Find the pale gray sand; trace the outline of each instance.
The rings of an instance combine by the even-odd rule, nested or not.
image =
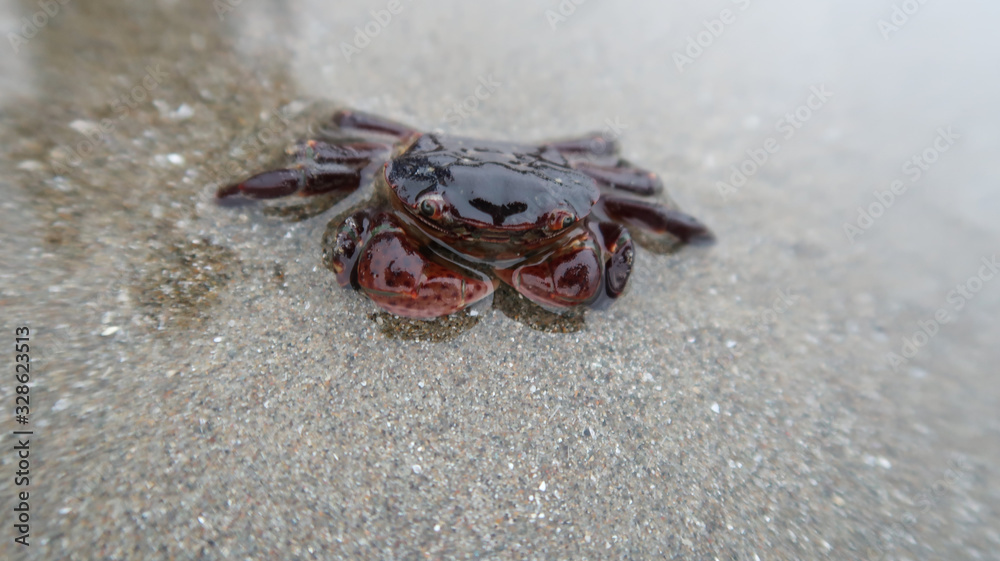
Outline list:
[[[1000,425],[997,380],[1000,280],[972,281],[999,250],[999,42],[993,27],[1000,10],[971,1],[926,3],[886,40],[893,2],[613,2],[589,0],[561,21],[557,2],[403,2],[383,27],[389,2],[245,2],[219,15],[209,2],[155,2],[70,2],[23,44],[3,46],[0,120],[4,334],[30,324],[32,336],[30,549],[15,545],[11,514],[15,458],[9,445],[0,457],[3,534],[0,556],[36,559],[508,559],[998,559],[1000,548]],[[663,173],[672,198],[716,229],[718,245],[664,257],[640,249],[629,292],[607,312],[588,314],[576,333],[543,333],[488,306],[443,342],[388,336],[397,326],[360,295],[342,290],[319,261],[325,218],[292,223],[254,208],[217,208],[211,201],[213,173],[230,162],[258,171],[313,122],[314,100],[372,111],[424,128],[514,140],[539,140],[606,128],[619,130],[626,158]],[[898,179],[907,189],[851,243],[843,228]],[[779,146],[749,180],[723,199],[719,186],[746,157]],[[895,369],[886,359],[924,325],[934,336]],[[0,7],[5,33],[41,9],[33,1]],[[674,58],[709,25],[720,33],[687,63]],[[14,384],[9,375],[1,383],[4,428],[12,431]],[[238,150],[239,140],[273,128],[264,149]],[[483,81],[494,85],[464,112],[455,110]],[[903,164],[938,143],[927,170]],[[960,282],[978,293],[949,294]],[[933,323],[937,310],[946,309],[948,324]],[[367,44],[354,27],[376,32]]]

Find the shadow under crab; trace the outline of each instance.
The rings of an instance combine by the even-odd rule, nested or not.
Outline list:
[[[332,220],[324,237],[324,263],[336,274],[339,285],[359,289],[389,313],[406,318],[431,319],[449,316],[491,295],[503,284],[545,310],[552,317],[535,328],[573,332],[582,324],[583,308],[604,308],[621,295],[630,277],[635,253],[629,229],[636,230],[636,240],[660,254],[685,244],[712,242],[712,233],[698,220],[678,210],[672,202],[659,202],[664,187],[658,176],[617,157],[617,145],[595,134],[537,145],[473,139],[419,131],[369,114],[341,110],[334,115],[331,126],[313,139],[299,142],[291,152],[296,162],[289,167],[267,171],[218,190],[218,199],[277,199],[294,195],[309,197],[305,205],[282,206],[274,212],[295,217],[314,217],[363,185],[374,184],[372,199]]]

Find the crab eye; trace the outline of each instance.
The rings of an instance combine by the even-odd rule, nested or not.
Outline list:
[[[437,220],[441,219],[444,211],[444,204],[439,195],[429,195],[419,202],[417,206],[418,211],[424,216],[430,219]]]
[[[553,231],[561,230],[569,227],[576,221],[575,217],[571,212],[560,210],[552,213],[549,218],[548,228]]]

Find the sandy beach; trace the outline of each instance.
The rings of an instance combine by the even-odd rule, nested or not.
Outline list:
[[[1000,560],[1000,268],[1000,140],[998,7],[977,2],[730,0],[708,2],[513,1],[499,6],[466,2],[263,0],[54,1],[4,3],[0,20],[7,39],[0,67],[0,298],[9,345],[20,326],[30,329],[30,412],[18,422],[14,352],[0,386],[2,559],[411,559]],[[534,143],[598,130],[621,143],[624,158],[662,174],[670,198],[713,228],[718,243],[662,256],[640,247],[627,292],[612,307],[567,318],[547,314],[509,291],[446,320],[423,322],[393,318],[357,291],[342,289],[322,261],[322,239],[331,219],[367,196],[358,191],[320,215],[305,217],[276,202],[223,208],[212,197],[218,185],[275,166],[291,143],[314,132],[337,107],[369,111],[429,131]],[[16,482],[21,459],[30,463],[30,481]]]

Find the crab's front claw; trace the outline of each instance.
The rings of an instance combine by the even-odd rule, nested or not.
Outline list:
[[[377,225],[374,232],[362,252],[357,267],[357,282],[369,297],[385,310],[400,316],[419,319],[430,319],[454,313],[491,294],[495,288],[493,280],[472,270],[468,270],[456,264],[446,266],[431,260],[421,253],[418,245],[399,228]]]
[[[351,286],[356,289],[360,288],[357,276],[357,262],[374,229],[377,224],[387,222],[388,218],[383,214],[376,214],[366,210],[360,210],[348,216],[337,226],[333,228],[328,228],[323,241],[324,253],[323,257],[327,267],[335,273],[338,283],[343,287]]]
[[[594,228],[594,232],[598,235],[605,259],[605,292],[608,298],[614,299],[621,295],[631,274],[634,258],[634,248],[632,239],[628,231],[622,225],[612,222],[598,222]]]
[[[499,275],[516,290],[530,300],[549,310],[557,311],[593,302],[602,285],[604,267],[600,258],[600,251],[592,234],[582,229],[572,240],[541,260],[520,266],[514,269],[498,270]]]

